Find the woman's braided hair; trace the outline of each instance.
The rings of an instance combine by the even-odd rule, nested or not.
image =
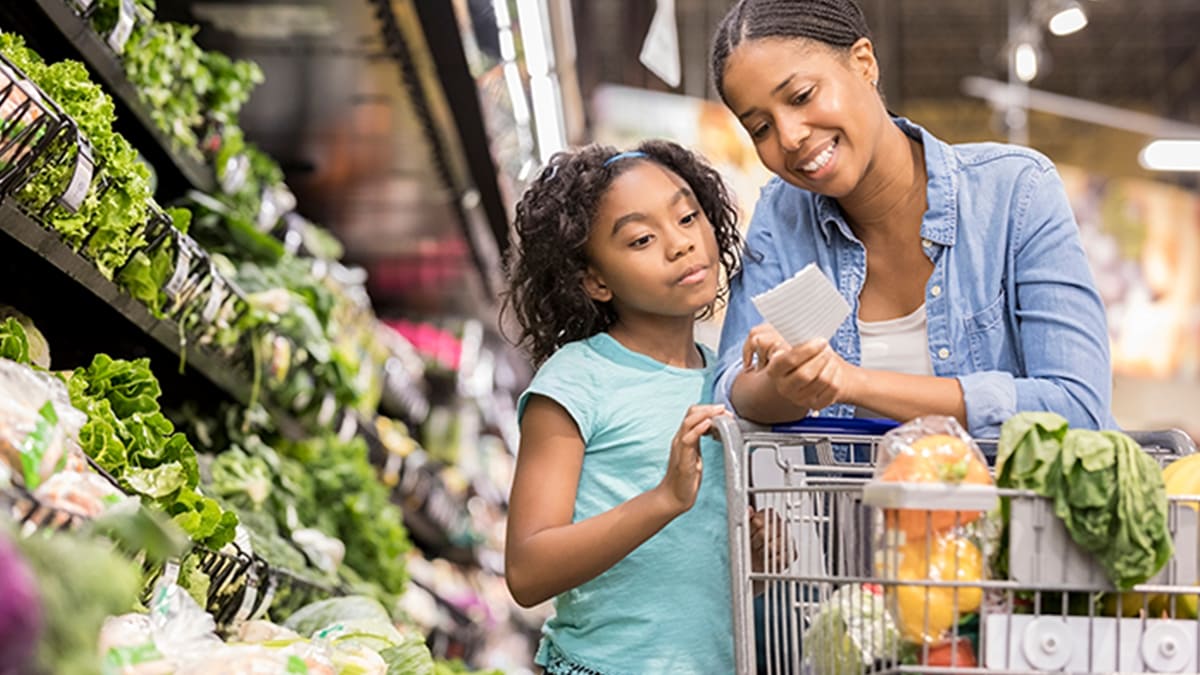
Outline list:
[[[861,38],[870,36],[870,31],[860,6],[853,0],[740,0],[727,13],[717,28],[711,48],[711,71],[717,91],[726,102],[723,79],[728,58],[736,47],[746,41],[767,38],[801,38],[813,40],[839,50],[846,50]]]
[[[726,280],[739,268],[742,242],[737,226],[737,212],[733,198],[717,171],[695,154],[674,143],[658,140],[642,142],[635,150],[646,157],[625,157],[609,162],[618,151],[610,146],[590,145],[577,150],[556,153],[518,201],[514,222],[515,240],[505,265],[509,285],[503,299],[502,317],[511,312],[520,330],[516,344],[526,350],[536,367],[566,343],[587,338],[609,328],[617,318],[611,303],[599,303],[586,294],[582,283],[589,263],[585,248],[600,201],[616,177],[640,161],[652,161],[674,172],[688,184],[713,228]],[[718,303],[725,298],[729,289],[724,284],[718,293]],[[714,307],[709,307],[699,318],[709,315]]]

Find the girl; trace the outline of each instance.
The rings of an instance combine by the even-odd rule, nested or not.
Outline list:
[[[747,130],[763,164],[778,176],[763,189],[747,235],[749,248],[764,254],[734,280],[721,341],[720,395],[742,416],[762,423],[796,419],[814,411],[827,416],[881,416],[903,421],[928,413],[954,416],[976,436],[995,436],[1007,418],[1022,410],[1056,411],[1076,428],[1112,428],[1109,342],[1104,307],[1096,290],[1062,182],[1049,159],[1027,148],[991,143],[948,145],[911,121],[889,115],[878,89],[880,69],[862,12],[854,0],[741,0],[729,11],[713,39],[712,70],[720,96]],[[761,318],[749,299],[786,279],[813,262],[834,281],[855,312],[830,341],[787,345]]]
[[[733,671],[732,637],[723,460],[719,444],[703,436],[724,407],[709,404],[716,355],[693,340],[693,320],[710,312],[723,293],[722,277],[737,270],[740,244],[733,203],[717,173],[693,154],[673,143],[652,140],[627,153],[599,145],[556,155],[517,205],[515,222],[519,242],[508,266],[510,289],[505,303],[520,326],[520,342],[540,368],[518,405],[521,439],[510,503],[506,551],[506,580],[516,601],[526,607],[556,597],[556,615],[546,623],[536,661],[550,673],[720,673]]]

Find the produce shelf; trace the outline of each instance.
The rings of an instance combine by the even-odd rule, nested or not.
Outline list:
[[[199,556],[198,568],[211,578],[205,609],[211,613],[218,629],[224,631],[234,628],[243,621],[262,617],[272,605],[278,593],[285,592],[302,604],[348,594],[345,588],[312,580],[285,568],[272,565],[258,556],[246,552],[232,543],[226,550],[217,551],[197,546],[188,555]],[[0,508],[13,513],[20,526],[49,531],[68,531],[87,526],[90,518],[44,502],[33,494],[18,486],[0,486]],[[162,575],[167,575],[173,582],[177,580],[179,565],[176,560],[156,569],[148,578],[143,593],[143,600],[147,600],[152,589]]]
[[[0,203],[0,231],[70,278],[76,285],[89,291],[113,311],[133,324],[137,329],[176,356],[184,355],[186,365],[240,404],[247,405],[251,395],[251,377],[232,367],[230,363],[196,346],[181,347],[180,327],[174,320],[157,318],[139,301],[100,274],[94,265],[66,246],[58,236],[23,211],[12,199]],[[285,435],[296,438],[304,436],[304,430],[298,421],[286,414],[268,407],[274,420]],[[84,331],[106,330],[105,326],[80,327]],[[80,339],[95,342],[95,336],[86,334]],[[28,279],[31,284],[43,283],[38,279]],[[61,311],[70,313],[71,308],[62,306]],[[6,250],[9,244],[0,244],[0,250]]]
[[[113,98],[117,109],[117,128],[153,165],[158,175],[160,200],[166,202],[192,189],[208,193],[215,191],[215,181],[212,171],[199,160],[185,154],[155,125],[146,106],[141,102],[137,90],[128,80],[117,56],[100,35],[63,0],[34,0],[30,2],[5,2],[0,10],[0,28],[8,28],[6,18],[19,23],[20,32],[35,39],[36,50],[49,60],[73,58],[82,60],[99,79]]]

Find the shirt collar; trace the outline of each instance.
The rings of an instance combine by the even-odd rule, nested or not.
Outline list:
[[[936,138],[922,127],[903,117],[893,117],[892,121],[907,135],[922,142],[924,150],[928,185],[927,191],[928,209],[922,222],[921,237],[944,246],[951,246],[956,242],[957,212],[956,196],[957,160],[950,146]],[[832,229],[835,225],[843,236],[851,240],[857,240],[846,223],[840,207],[835,199],[824,195],[814,194],[819,227],[825,240],[829,244]]]

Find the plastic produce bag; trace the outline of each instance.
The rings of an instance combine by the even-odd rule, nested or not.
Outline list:
[[[87,421],[86,415],[71,406],[66,386],[56,376],[4,359],[0,359],[0,460],[8,464],[14,474],[22,477],[27,488],[36,489],[41,482],[60,468],[69,450],[78,447],[78,432]]]
[[[100,475],[89,470],[81,471],[64,470],[52,475],[35,490],[34,495],[45,505],[91,519],[101,514],[107,506],[128,497]]]
[[[838,588],[820,606],[817,614],[803,636],[808,663],[811,667],[813,675],[859,675],[878,659],[885,658],[897,650],[899,634],[891,616],[886,612],[883,591],[878,585],[851,584]]]
[[[879,576],[890,582],[914,582],[910,583],[887,583],[886,590],[888,607],[904,640],[914,643],[937,644],[951,636],[952,627],[965,616],[978,611],[983,599],[983,589],[978,586],[948,586],[934,585],[940,582],[970,582],[984,580],[984,555],[973,539],[956,530],[896,543],[877,552],[876,566]]]
[[[914,484],[967,485],[994,485],[993,480],[984,456],[975,442],[953,418],[941,416],[928,416],[915,419],[887,433],[880,444],[875,476],[878,481]],[[908,540],[923,539],[926,532],[939,533],[971,523],[982,515],[982,511],[971,511],[908,509],[886,509],[885,524],[889,530],[902,532]]]
[[[279,649],[256,645],[222,645],[211,653],[182,664],[175,672],[176,675],[223,675],[235,673],[241,675],[334,675],[339,672],[330,664],[315,659],[308,659],[294,652],[291,647]]]
[[[364,596],[343,596],[320,601],[309,604],[295,612],[285,622],[283,626],[309,638],[319,631],[335,624],[358,620],[376,620],[390,623],[390,617],[387,611],[377,600]]]
[[[338,539],[329,536],[318,530],[311,528],[302,528],[292,532],[291,539],[307,556],[316,568],[331,575],[336,574],[344,559],[346,551],[344,543]]]
[[[148,615],[133,614],[109,619],[101,630],[100,648],[104,661],[106,675],[143,675],[175,672],[182,664],[207,661],[223,643],[215,634],[215,623],[212,617],[200,607],[182,587],[172,583],[160,583],[154,590]]]

